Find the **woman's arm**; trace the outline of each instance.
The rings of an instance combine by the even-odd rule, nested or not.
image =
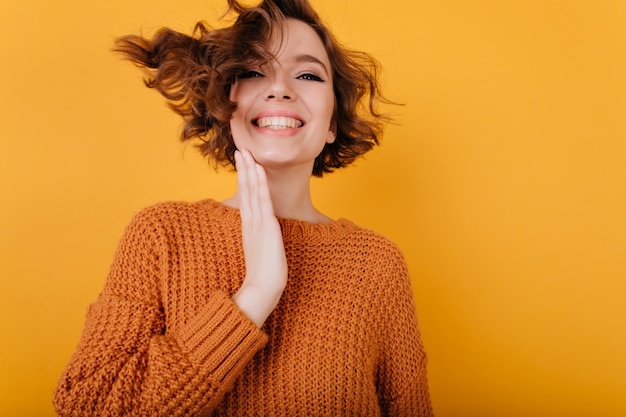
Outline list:
[[[428,387],[426,368],[427,360],[418,325],[412,291],[408,271],[402,254],[396,249],[393,254],[390,268],[393,273],[389,283],[385,287],[384,305],[381,356],[378,372],[378,388],[381,400],[381,408],[385,416],[402,416],[431,417],[433,414]]]
[[[205,305],[199,307],[196,314],[188,319],[181,328],[166,330],[164,312],[159,291],[159,275],[168,263],[165,237],[156,214],[147,210],[136,216],[127,229],[121,241],[103,292],[88,311],[84,331],[76,351],[61,378],[55,392],[54,404],[60,416],[105,416],[109,415],[174,416],[200,415],[216,407],[244,367],[268,339],[241,311],[225,292],[218,291],[211,293]]]

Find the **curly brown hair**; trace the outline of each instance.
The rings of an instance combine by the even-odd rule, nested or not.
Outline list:
[[[236,22],[229,27],[214,29],[203,22],[197,23],[191,36],[166,28],[158,30],[151,39],[135,35],[124,36],[116,39],[114,50],[123,54],[125,58],[146,70],[145,85],[158,90],[168,101],[170,108],[183,117],[184,125],[181,134],[182,142],[197,138],[202,141],[197,145],[203,155],[218,164],[234,167],[234,153],[236,149],[230,129],[230,119],[237,105],[229,99],[231,87],[237,76],[248,69],[251,62],[269,62],[273,57],[265,48],[272,34],[281,31],[283,21],[288,18],[300,20],[311,26],[322,40],[331,63],[335,103],[332,125],[336,127],[336,138],[333,143],[327,144],[315,160],[312,175],[320,177],[324,174],[348,165],[378,144],[384,125],[391,119],[375,109],[378,102],[391,103],[381,95],[378,81],[379,63],[367,53],[349,50],[343,47],[322,22],[307,0],[265,0],[257,7],[245,7],[237,0],[228,0],[229,12],[238,15]]]

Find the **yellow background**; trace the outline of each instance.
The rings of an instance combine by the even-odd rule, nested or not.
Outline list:
[[[626,2],[619,0],[578,1],[552,0],[320,0],[314,3],[345,45],[372,52],[384,65],[383,82],[388,96],[407,105],[394,109],[399,125],[389,127],[383,145],[355,167],[314,182],[315,197],[322,210],[386,234],[402,247],[411,269],[424,339],[430,356],[430,384],[438,417],[493,416],[625,416],[626,406]],[[176,141],[180,124],[157,93],[143,88],[138,70],[109,52],[114,36],[170,26],[188,32],[197,19],[211,19],[223,12],[225,1],[185,0],[38,1],[4,2],[0,6],[0,322],[0,416],[50,416],[51,393],[78,340],[86,308],[102,287],[116,244],[131,216],[143,207],[164,200],[224,198],[234,191],[234,175],[213,172],[191,147],[186,149]]]

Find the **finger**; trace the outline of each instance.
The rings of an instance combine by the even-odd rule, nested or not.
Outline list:
[[[235,158],[237,173],[238,194],[239,202],[239,207],[242,218],[247,218],[250,211],[250,202],[248,190],[249,189],[248,185],[247,168],[241,152],[239,151],[235,151]]]
[[[275,217],[271,197],[268,186],[266,174],[264,169],[260,164],[256,164],[255,168],[256,172],[257,186],[257,192],[260,211],[262,216],[267,217]]]
[[[256,166],[258,165],[249,150],[244,150],[242,153],[243,158],[246,169],[246,183],[247,189],[243,191],[247,193],[248,201],[248,207],[250,215],[254,221],[259,221],[261,216],[259,204],[259,180]]]

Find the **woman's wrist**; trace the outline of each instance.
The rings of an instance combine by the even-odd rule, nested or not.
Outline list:
[[[267,318],[275,308],[282,294],[282,290],[278,291],[261,288],[257,286],[244,284],[232,297],[233,301],[250,320],[260,329]]]

